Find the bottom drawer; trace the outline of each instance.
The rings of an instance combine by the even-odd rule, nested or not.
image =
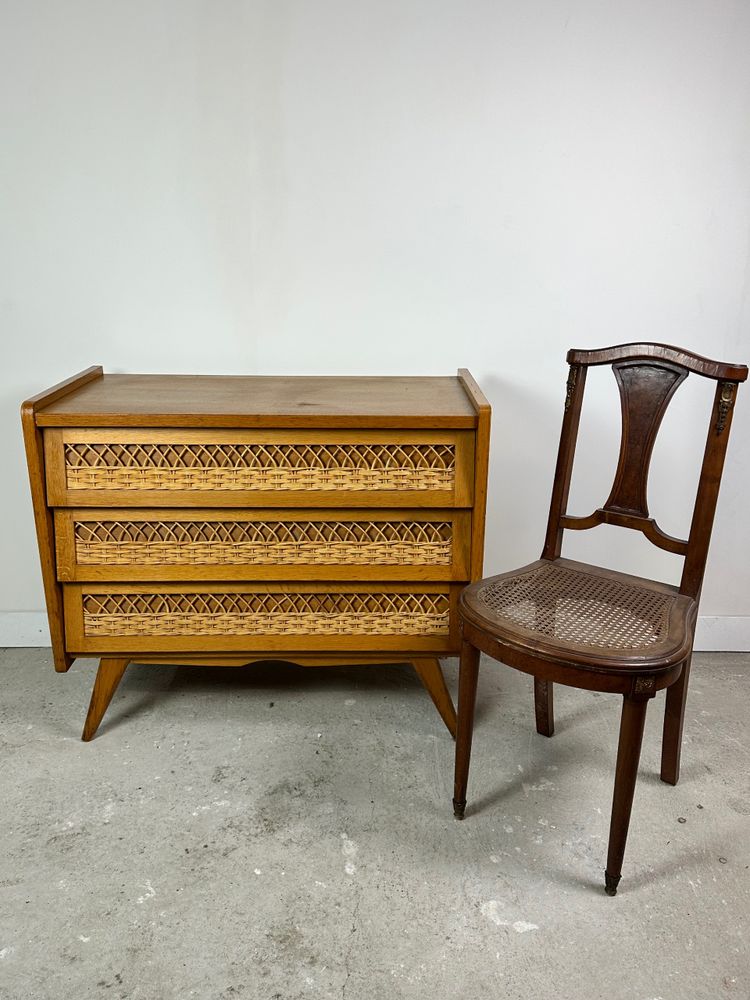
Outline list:
[[[455,652],[458,647],[456,606],[460,586],[434,584],[410,585],[358,584],[348,585],[255,584],[193,585],[180,584],[142,585],[65,585],[64,592],[67,647],[71,653],[226,651],[335,651],[358,650]]]

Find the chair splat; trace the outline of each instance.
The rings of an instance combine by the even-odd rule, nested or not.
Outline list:
[[[622,413],[622,432],[619,458],[613,486],[603,509],[648,519],[647,482],[650,461],[657,433],[667,407],[675,391],[688,375],[686,370],[670,364],[657,362],[628,361],[615,363],[612,367],[620,393]]]

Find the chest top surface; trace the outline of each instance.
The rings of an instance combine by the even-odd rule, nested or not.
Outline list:
[[[478,417],[465,379],[460,376],[381,376],[218,376],[103,374],[35,411],[37,426],[252,427],[475,427]]]

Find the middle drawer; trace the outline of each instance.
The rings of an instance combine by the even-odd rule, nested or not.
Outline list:
[[[55,518],[58,578],[64,582],[134,580],[226,580],[283,579],[468,581],[471,517],[470,510],[385,510],[265,509],[247,510],[93,509],[56,509]]]

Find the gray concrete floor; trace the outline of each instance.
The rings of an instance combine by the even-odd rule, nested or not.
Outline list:
[[[5,1000],[115,1000],[252,1000],[422,998],[611,998],[615,1000],[711,1000],[750,997],[749,911],[750,797],[745,715],[750,697],[750,655],[697,655],[679,787],[664,786],[657,778],[662,697],[651,706],[623,879],[616,899],[602,890],[619,698],[557,688],[557,735],[550,741],[534,733],[530,679],[487,661],[482,668],[467,819],[458,824],[451,813],[453,744],[410,667],[309,670],[279,664],[237,669],[130,666],[94,742],[78,741],[96,663],[81,659],[66,676],[54,674],[48,649],[4,650],[1,657],[0,996]],[[446,661],[446,675],[455,690],[456,662]]]

